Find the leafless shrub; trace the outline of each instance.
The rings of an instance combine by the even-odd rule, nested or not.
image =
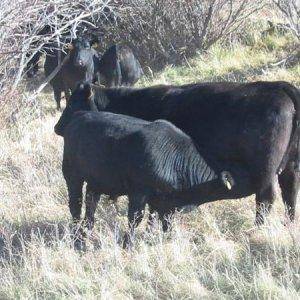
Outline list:
[[[118,7],[118,14],[120,18],[116,27],[109,24],[102,24],[101,28],[105,28],[105,35],[104,40],[105,44],[115,41],[125,41],[135,49],[144,64],[153,67],[160,68],[166,64],[171,63],[177,63],[196,53],[197,50],[203,50],[207,49],[218,40],[226,38],[233,32],[243,25],[247,17],[262,7],[263,1],[258,4],[257,1],[247,0],[158,0],[153,1],[143,0],[128,0],[123,2],[122,6]]]
[[[0,97],[0,103],[3,104],[5,100],[14,98],[18,95],[23,95],[19,85],[24,74],[24,68],[36,52],[41,50],[45,44],[55,41],[60,42],[62,35],[67,34],[75,37],[79,27],[94,28],[93,23],[103,15],[105,9],[110,9],[111,0],[82,0],[78,1],[62,0],[49,1],[47,0],[2,0],[0,3],[0,88],[1,92]],[[17,105],[18,101],[14,101],[13,107]],[[44,32],[45,27],[50,28]]]
[[[152,0],[82,0],[78,1],[64,0],[1,0],[0,5],[0,86],[1,90],[0,101],[13,98],[16,94],[23,95],[19,85],[24,74],[24,68],[33,56],[51,42],[63,43],[62,37],[66,35],[73,37],[80,31],[92,32],[102,37],[102,51],[111,43],[121,42],[129,44],[136,52],[143,65],[156,69],[162,68],[166,64],[180,63],[200,50],[208,49],[212,44],[221,39],[225,39],[243,25],[247,17],[259,9],[263,5],[251,0]],[[45,85],[46,81],[29,97],[26,101],[31,101],[34,97]],[[43,31],[46,26],[50,30]],[[19,102],[15,101],[13,107]]]
[[[300,36],[300,0],[272,0],[272,1],[276,6],[279,10],[288,23],[289,27],[294,33],[297,37],[299,40]]]

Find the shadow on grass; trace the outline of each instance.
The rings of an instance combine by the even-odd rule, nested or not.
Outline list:
[[[13,223],[5,223],[2,227],[0,233],[0,258],[7,260],[7,259],[16,258],[20,257],[25,250],[26,252],[26,246],[30,243],[36,241],[42,241],[47,246],[51,246],[59,241],[70,240],[70,235],[71,229],[69,224],[65,222],[53,222],[44,220],[46,221],[30,222],[25,222],[18,226]]]
[[[56,248],[61,243],[74,248],[74,225],[72,222],[64,221],[42,220],[44,221],[38,221],[15,223],[3,222],[2,226],[0,229],[0,260],[5,261],[16,260],[20,260],[22,256],[27,250],[29,245],[33,245],[38,244],[43,246]],[[113,205],[108,205],[97,210],[101,214],[101,218],[97,217],[96,219],[102,223],[102,229],[98,230],[101,234],[98,233],[97,226],[89,233],[87,238],[93,249],[95,250],[101,248],[101,235],[104,228],[115,235],[118,239],[120,235],[120,225],[118,220],[118,216],[121,216]],[[86,232],[84,225],[82,223],[81,227]]]

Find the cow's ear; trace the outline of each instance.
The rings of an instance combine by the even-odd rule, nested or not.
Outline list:
[[[64,45],[65,48],[69,50],[73,50],[74,49],[74,45],[72,43],[68,43]]]

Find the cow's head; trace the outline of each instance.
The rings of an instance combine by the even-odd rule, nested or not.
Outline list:
[[[95,54],[93,48],[97,46],[99,41],[95,38],[82,37],[74,40],[70,43],[69,42],[68,47],[70,51],[70,58],[72,63],[77,67],[84,68],[86,69],[90,67],[93,62],[93,57]]]
[[[54,128],[55,133],[62,136],[64,135],[64,130],[65,128],[79,111],[84,111],[97,110],[93,100],[93,94],[91,85],[88,83],[79,83],[76,88],[73,92],[60,118]]]

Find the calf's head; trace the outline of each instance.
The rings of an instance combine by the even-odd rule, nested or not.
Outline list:
[[[93,95],[91,85],[87,83],[79,83],[76,88],[73,92],[68,103],[61,116],[54,128],[55,133],[59,135],[63,136],[65,127],[69,124],[76,114],[76,113],[84,111],[97,110],[93,100]]]
[[[93,49],[97,44],[97,40],[93,38],[94,39],[89,39],[85,37],[83,38],[79,38],[74,40],[68,45],[70,52],[70,59],[73,65],[77,67],[85,69],[90,68],[93,63],[93,57],[95,53]]]

